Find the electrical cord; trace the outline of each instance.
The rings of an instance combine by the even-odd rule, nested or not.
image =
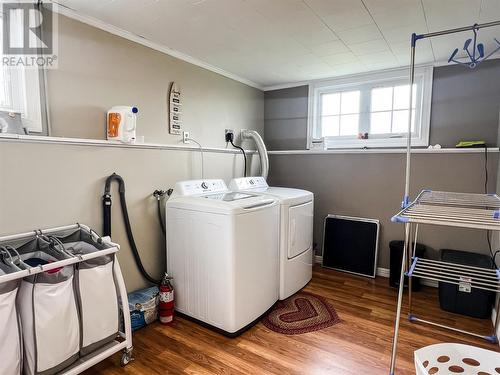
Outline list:
[[[485,164],[484,162],[485,175],[484,188],[485,194],[488,194],[488,188],[487,190],[488,180],[488,165],[487,167],[488,161],[488,151],[486,143],[484,146],[485,153],[484,154],[485,159],[484,157]]]
[[[232,139],[229,141],[234,148],[238,149],[242,152],[244,159],[244,177],[247,177],[247,159],[246,154],[243,148],[234,144]]]
[[[485,174],[484,187],[484,193],[488,195],[488,151],[486,143],[484,145],[484,170]],[[486,237],[491,258],[494,264],[495,264],[495,258],[497,254],[500,250],[493,253],[490,235],[490,230],[486,230]]]
[[[198,145],[200,151],[201,157],[201,179],[205,178],[204,177],[204,157],[203,148],[201,144],[195,140],[191,138],[187,138],[187,141],[190,141]]]

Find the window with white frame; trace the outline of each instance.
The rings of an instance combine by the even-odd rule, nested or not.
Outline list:
[[[311,142],[316,140],[323,139],[325,148],[399,147],[403,147],[407,144],[408,124],[410,109],[412,115],[411,132],[412,144],[416,146],[428,146],[432,83],[432,67],[416,68],[412,103],[410,107],[410,86],[408,82],[408,70],[404,69],[353,76],[311,84],[309,92],[310,97],[309,132]]]
[[[22,125],[31,133],[42,133],[43,129],[41,92],[41,84],[43,81],[41,71],[36,68],[10,67],[0,66],[0,112],[12,114],[20,114]],[[19,27],[10,26],[10,33],[18,33],[17,37],[22,39],[22,18],[20,14],[18,18]],[[3,18],[0,13],[0,41],[3,41]],[[7,127],[6,132],[11,132]]]

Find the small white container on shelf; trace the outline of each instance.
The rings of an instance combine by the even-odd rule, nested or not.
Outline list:
[[[452,343],[442,343],[424,347],[415,351],[414,356],[415,366],[417,375],[427,375],[431,374],[446,375],[461,373],[462,374],[496,374],[500,373],[500,353],[468,345]]]

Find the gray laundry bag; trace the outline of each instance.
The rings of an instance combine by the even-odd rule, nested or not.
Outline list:
[[[119,329],[119,312],[117,290],[113,270],[115,263],[115,254],[109,254],[81,262],[76,265],[75,285],[80,311],[82,338],[80,352],[82,356],[89,354],[117,337]],[[81,228],[75,232],[64,237],[57,237],[63,243],[67,252],[75,256],[87,254],[111,247],[100,240],[94,240],[92,234]]]
[[[58,373],[73,363],[79,358],[80,341],[80,329],[78,307],[74,285],[74,265],[71,265],[40,273],[24,278],[21,282],[17,299],[21,320],[23,336],[24,352],[23,366],[25,375],[50,375]],[[37,237],[37,238],[17,248],[23,261],[31,265],[34,260],[43,264],[71,258],[69,254],[65,253],[60,247]]]
[[[0,374],[11,375],[20,375],[22,371],[22,342],[19,319],[16,303],[16,299],[19,287],[19,280],[0,283],[0,350]],[[0,259],[0,276],[20,270],[13,266],[3,263]]]

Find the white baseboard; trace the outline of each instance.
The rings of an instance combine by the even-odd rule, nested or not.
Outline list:
[[[389,278],[390,274],[390,269],[387,268],[377,267],[376,276],[380,277]],[[421,280],[422,285],[438,288],[438,282],[431,280]],[[314,258],[315,263],[320,264],[322,264],[322,256],[319,255],[315,255],[315,260]]]

